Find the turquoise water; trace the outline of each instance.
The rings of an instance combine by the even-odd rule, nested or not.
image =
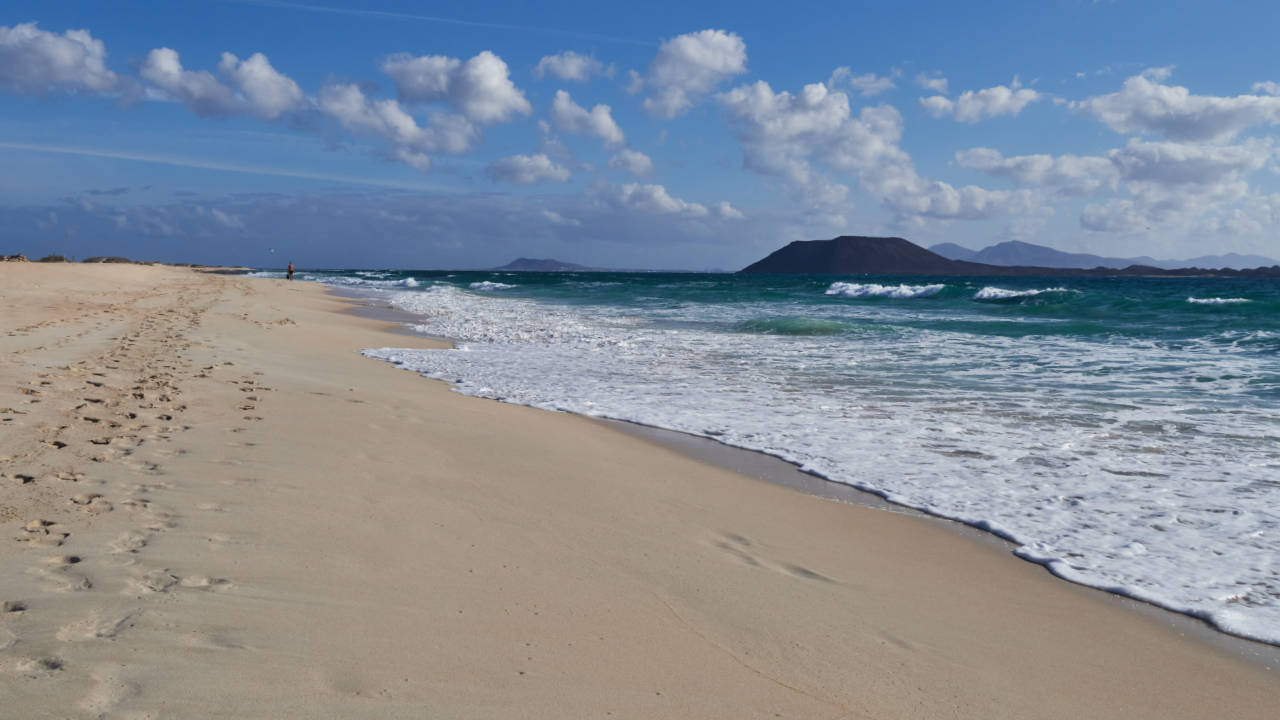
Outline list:
[[[783,457],[834,481],[870,490],[900,503],[991,530],[1018,543],[1018,554],[1067,579],[1139,598],[1204,619],[1227,632],[1280,644],[1280,281],[1211,279],[751,276],[709,274],[409,272],[346,271],[302,276],[339,285],[415,314],[420,332],[455,339],[457,350],[369,349],[368,354],[451,383],[461,392],[527,405],[635,421],[705,436]]]

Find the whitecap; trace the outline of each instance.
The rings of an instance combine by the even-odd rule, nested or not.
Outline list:
[[[986,286],[973,295],[973,300],[1006,300],[1025,297],[1031,297],[1046,293],[1054,293],[1069,292],[1067,288],[1058,287],[1054,288],[1019,290],[1013,290],[992,286]]]
[[[1251,302],[1251,300],[1246,298],[1220,298],[1216,297],[1204,298],[1188,297],[1186,302],[1194,304],[1209,305],[1218,305],[1239,304]]]
[[[477,282],[474,282],[469,285],[470,290],[484,291],[508,289],[515,287],[515,285],[497,282],[485,281],[481,281]]]
[[[866,284],[856,283],[834,282],[826,290],[824,294],[855,298],[880,297],[896,298],[900,299],[932,296],[944,289],[945,284],[917,285],[909,285],[903,284],[895,286],[870,283]]]

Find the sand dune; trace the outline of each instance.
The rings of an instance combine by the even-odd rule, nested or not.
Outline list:
[[[0,266],[0,656],[0,717],[432,717],[803,718],[1271,717],[1280,702],[1280,675],[1180,636],[1176,630],[932,522],[816,498],[710,466],[582,418],[472,399],[357,353],[363,347],[430,344],[344,311],[350,304],[313,285],[134,266]]]

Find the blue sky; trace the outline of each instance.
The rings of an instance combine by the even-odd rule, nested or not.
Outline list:
[[[949,240],[972,248],[1015,238],[1073,251],[1175,258],[1233,251],[1279,256],[1280,169],[1273,137],[1280,122],[1280,58],[1272,49],[1280,23],[1271,3],[1042,2],[756,3],[502,3],[200,0],[180,3],[9,1],[0,12],[0,168],[0,252],[125,255],[174,261],[319,266],[488,267],[521,256],[553,257],[597,266],[735,269],[789,241],[847,234],[896,234],[926,245]]]

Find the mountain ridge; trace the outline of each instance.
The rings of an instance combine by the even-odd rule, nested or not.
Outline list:
[[[745,273],[813,274],[952,275],[1115,277],[1280,277],[1280,265],[1243,270],[1229,269],[1177,268],[1169,269],[1145,265],[1133,265],[1123,268],[1061,268],[1038,266],[1005,266],[950,259],[899,237],[841,236],[828,240],[794,241],[739,271]]]
[[[1135,265],[1150,266],[1165,269],[1195,267],[1244,269],[1278,264],[1276,260],[1261,256],[1232,253],[1200,256],[1183,260],[1162,260],[1147,256],[1123,258],[1102,256],[1084,253],[1068,253],[1044,246],[1018,241],[1006,241],[974,251],[949,241],[929,246],[930,250],[950,259],[1004,266],[1030,266],[1090,269],[1100,267],[1120,269]]]

